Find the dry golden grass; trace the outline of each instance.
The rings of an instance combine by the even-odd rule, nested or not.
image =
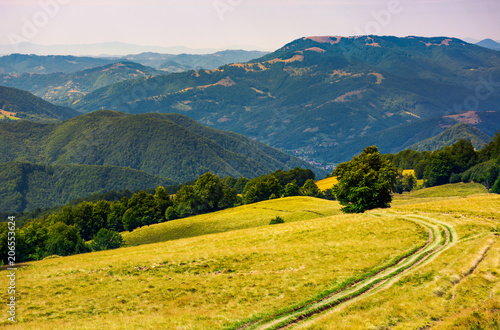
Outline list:
[[[271,219],[277,216],[281,217],[287,222],[291,222],[317,218],[341,213],[339,203],[310,197],[293,197],[270,200],[255,204],[250,204],[213,213],[201,215],[154,225],[137,229],[130,233],[127,232],[122,234],[126,243],[130,246],[144,244],[154,243],[209,234],[225,232],[268,225]]]
[[[333,185],[337,184],[338,182],[337,177],[330,177],[316,182],[317,185],[320,190],[323,191],[327,189],[332,189]]]
[[[500,300],[498,294],[500,287],[500,196],[492,194],[474,194],[463,197],[437,197],[437,190],[423,190],[420,197],[401,197],[392,209],[371,211],[363,215],[338,215],[339,203],[301,197],[270,201],[228,210],[215,214],[179,220],[178,229],[173,227],[177,221],[150,227],[163,235],[171,231],[176,232],[171,241],[29,263],[26,267],[17,271],[18,324],[10,325],[5,316],[0,326],[15,329],[132,329],[137,328],[160,329],[205,329],[234,328],[237,324],[304,304],[335,290],[406,253],[427,240],[427,230],[407,219],[418,218],[447,224],[456,236],[455,243],[428,262],[403,275],[393,283],[360,296],[295,326],[302,329],[498,329]],[[268,226],[269,219],[277,215],[284,216],[286,224]],[[0,287],[7,288],[7,278],[4,270],[0,275]],[[466,195],[474,192],[475,186],[469,186],[467,191],[458,189],[457,194]],[[449,195],[450,187],[441,187],[442,195]],[[1,294],[4,302],[8,297],[5,289]],[[228,231],[213,234],[209,231]]]
[[[191,238],[30,263],[28,267],[18,270],[19,300],[18,313],[20,322],[13,329],[91,329],[99,328],[122,329],[138,328],[165,329],[216,329],[246,320],[257,315],[265,314],[312,299],[324,292],[342,286],[346,280],[360,277],[374,268],[388,263],[398,256],[427,241],[426,230],[412,222],[395,218],[381,218],[364,215],[338,215],[328,217]],[[0,286],[5,287],[7,277],[1,276]],[[5,302],[6,292],[1,294]]]
[[[297,329],[428,329],[498,329],[500,322],[499,308],[500,300],[497,294],[500,289],[500,241],[495,231],[500,223],[500,195],[484,195],[474,197],[436,201],[423,204],[400,206],[393,209],[399,214],[418,214],[453,226],[458,236],[458,242],[443,252],[430,263],[406,275],[393,285],[370,296],[358,299],[301,324]]]

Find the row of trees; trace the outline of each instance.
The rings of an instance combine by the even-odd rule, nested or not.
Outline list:
[[[498,131],[490,143],[480,150],[476,150],[470,141],[461,139],[452,145],[433,152],[426,151],[422,152],[411,150],[406,150],[394,155],[392,154],[384,155],[384,158],[391,161],[396,167],[401,168],[414,169],[416,177],[424,180],[424,186],[429,187],[450,183],[475,181],[483,183],[488,189],[491,187],[493,192],[500,193],[500,131]]]
[[[32,260],[39,260],[54,255],[61,256],[65,256],[93,251],[98,251],[112,249],[120,247],[123,241],[122,237],[119,233],[109,230],[103,228],[98,231],[90,244],[85,242],[81,237],[79,228],[74,225],[68,225],[62,222],[55,222],[51,219],[37,219],[30,222],[23,227],[16,229],[16,262],[20,262]],[[0,263],[7,263],[9,247],[8,244],[9,229],[6,221],[0,224]]]
[[[319,197],[326,197],[319,190],[314,181],[315,175],[311,170],[296,168],[289,171],[279,171],[250,180],[245,178],[236,179],[227,177],[222,179],[211,173],[202,174],[193,184],[182,186],[173,197],[161,185],[152,193],[140,191],[132,195],[125,194],[120,200],[111,201],[101,200],[92,202],[83,201],[76,205],[67,205],[60,210],[43,218],[30,221],[18,231],[18,248],[24,260],[38,260],[54,254],[62,256],[117,247],[121,245],[121,237],[118,233],[124,231],[132,231],[137,228],[189,216],[217,211],[236,206],[286,196],[296,196],[301,195]],[[7,228],[0,227],[0,246],[7,243]],[[92,240],[90,245],[84,242]]]

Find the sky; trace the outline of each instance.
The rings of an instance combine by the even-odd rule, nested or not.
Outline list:
[[[273,0],[0,0],[0,44],[10,44],[21,41],[45,45],[62,44],[83,44],[109,42],[121,42],[140,45],[169,47],[174,46],[184,46],[192,48],[276,50],[287,43],[304,36],[330,35],[352,36],[369,34],[402,36],[447,36],[451,37],[500,40],[500,0]]]

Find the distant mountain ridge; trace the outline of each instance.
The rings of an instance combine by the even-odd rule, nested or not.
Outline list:
[[[95,90],[115,83],[131,79],[146,78],[161,74],[164,72],[136,63],[124,61],[113,63],[76,72],[68,73],[33,74],[29,73],[19,74],[0,75],[0,84],[6,86],[13,87],[26,90],[46,100],[59,105],[72,106],[74,101]]]
[[[149,52],[135,55],[128,55],[121,58],[120,59],[131,61],[153,67],[153,68],[168,72],[180,72],[192,69],[215,69],[226,64],[246,62],[265,55],[269,52],[255,51],[233,50],[227,50],[209,54],[178,54],[178,55],[154,53]]]
[[[300,38],[272,53],[249,62],[226,65],[217,69],[178,73],[149,79],[147,95],[134,97],[132,91],[146,85],[144,80],[128,81],[97,90],[83,97],[75,106],[79,111],[88,112],[107,108],[132,113],[163,112],[182,113],[206,125],[243,134],[306,159],[320,162],[324,165],[347,160],[364,147],[358,148],[368,140],[370,144],[384,145],[381,152],[395,152],[440,133],[447,127],[457,123],[457,118],[471,109],[468,101],[479,87],[484,91],[484,83],[500,81],[500,53],[467,43],[459,39],[443,37],[430,38],[416,37],[399,38],[395,37],[364,36],[352,37],[322,36]],[[500,124],[497,114],[500,110],[500,94],[490,93],[472,109],[477,115],[476,127],[495,132]],[[131,96],[126,102],[117,101],[120,95]]]
[[[482,47],[500,51],[500,42],[492,40],[493,39],[485,39],[475,44]]]
[[[479,149],[483,147],[491,141],[491,137],[483,133],[469,124],[460,123],[446,129],[441,133],[431,138],[419,142],[407,148],[410,149],[420,151],[434,151],[453,144],[460,139],[470,140],[473,146],[477,149]]]
[[[178,46],[169,47],[153,46],[144,46],[118,42],[112,42],[88,44],[79,44],[67,45],[63,44],[55,45],[41,45],[28,42],[24,42],[12,45],[0,45],[0,54],[7,54],[18,53],[44,55],[62,55],[85,56],[120,56],[134,53],[151,52],[179,54],[183,53],[200,54],[212,53],[218,51],[218,49],[206,48],[201,49]]]
[[[19,120],[21,119],[39,122],[54,122],[69,119],[81,114],[72,109],[54,105],[23,90],[1,86],[0,87],[0,120]]]
[[[0,57],[0,74],[12,74],[35,73],[43,74],[58,73],[72,73],[91,68],[110,64],[117,61],[106,59],[90,57],[62,56],[50,55],[46,56],[15,54]]]

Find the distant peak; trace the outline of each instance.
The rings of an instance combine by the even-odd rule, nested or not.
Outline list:
[[[325,43],[336,44],[340,42],[342,38],[341,36],[315,36],[311,37],[306,37],[302,39],[307,40],[309,40],[307,39],[320,43]]]

